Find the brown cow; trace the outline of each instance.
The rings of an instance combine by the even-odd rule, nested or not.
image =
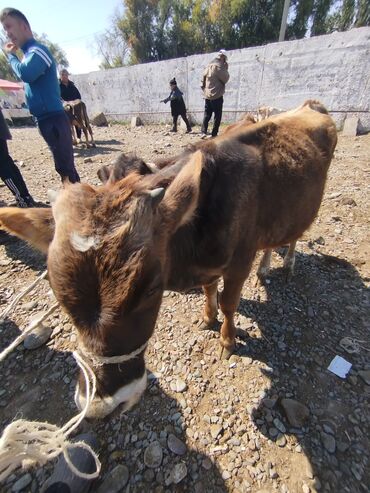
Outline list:
[[[94,368],[97,379],[97,395],[89,410],[89,416],[105,416],[122,402],[127,410],[137,401],[146,384],[144,354],[146,345],[154,329],[164,289],[182,291],[202,285],[207,298],[203,318],[206,326],[214,325],[217,315],[217,285],[220,278],[224,279],[224,287],[220,297],[220,308],[224,315],[220,338],[222,356],[229,356],[234,348],[236,331],[233,319],[243,284],[248,275],[257,250],[271,248],[295,241],[310,225],[318,212],[324,189],[327,173],[337,140],[335,125],[328,115],[311,109],[312,101],[295,110],[234,131],[207,142],[195,151],[189,150],[172,165],[157,173],[141,176],[133,172],[119,181],[109,180],[100,188],[81,183],[68,186],[60,192],[49,215],[55,222],[55,232],[45,231],[45,210],[18,210],[15,218],[12,209],[0,209],[0,223],[8,231],[17,234],[31,242],[44,233],[43,249],[50,240],[48,251],[48,267],[50,283],[57,299],[70,316],[79,333],[79,349]],[[81,377],[75,397],[79,407],[85,403],[85,387]],[[40,213],[40,222],[34,218]]]
[[[91,146],[96,147],[96,145],[94,141],[93,134],[88,115],[85,103],[81,100],[78,99],[73,101],[69,101],[63,105],[66,113],[69,118],[71,129],[73,145],[77,145],[77,139],[76,135],[75,126],[81,128],[85,136],[87,148]],[[90,144],[89,140],[88,133],[90,134],[91,144]],[[82,141],[80,139],[79,143]]]

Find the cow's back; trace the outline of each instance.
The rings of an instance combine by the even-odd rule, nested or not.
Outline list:
[[[326,114],[312,110],[308,105],[297,110],[273,117],[256,125],[255,136],[244,136],[251,146],[258,149],[263,169],[263,174],[259,183],[258,202],[258,215],[257,224],[258,248],[274,247],[297,239],[312,223],[319,209],[323,194],[328,170],[333,154],[337,140],[335,125],[331,118]]]
[[[252,125],[248,124],[201,145],[204,161],[198,209],[191,223],[179,228],[170,241],[171,259],[170,277],[168,281],[169,289],[180,290],[209,283],[226,272],[233,263],[242,262],[246,252],[284,244],[300,237],[313,221],[321,203],[327,172],[336,142],[335,127],[330,117],[307,108],[279,116]]]

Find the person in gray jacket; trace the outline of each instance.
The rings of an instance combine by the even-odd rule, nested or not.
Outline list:
[[[37,205],[29,192],[22,176],[9,153],[7,144],[7,140],[12,138],[8,127],[0,107],[0,177],[10,191],[15,197],[18,206],[23,208],[34,207]]]
[[[212,132],[212,138],[217,136],[222,117],[223,97],[225,90],[225,86],[229,79],[228,65],[226,51],[221,49],[215,59],[208,65],[203,74],[201,85],[204,94],[205,102],[205,108],[203,121],[201,130],[203,139],[207,136],[208,125],[213,113],[214,113],[214,122]]]

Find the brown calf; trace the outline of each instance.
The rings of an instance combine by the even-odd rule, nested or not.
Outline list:
[[[81,128],[85,136],[87,148],[91,146],[96,147],[96,145],[94,141],[93,134],[88,115],[85,103],[78,99],[64,104],[64,109],[69,119],[71,127],[73,145],[77,145],[77,139],[75,131],[75,126]],[[90,144],[89,140],[88,133],[90,134],[91,144]]]
[[[145,346],[154,329],[164,289],[180,291],[202,286],[206,295],[204,323],[210,327],[217,318],[217,285],[220,278],[224,279],[224,287],[220,297],[220,307],[224,316],[220,338],[222,356],[229,356],[234,348],[236,331],[233,318],[238,305],[242,286],[248,275],[257,250],[272,248],[295,241],[310,225],[318,212],[324,189],[327,173],[337,140],[335,125],[329,116],[312,109],[312,102],[308,102],[298,109],[252,125],[243,126],[204,144],[196,151],[189,150],[172,165],[154,174],[141,175],[133,173],[117,181],[110,179],[103,186],[95,187],[85,184],[69,185],[58,194],[49,217],[55,220],[55,231],[48,249],[48,267],[50,283],[57,299],[70,316],[79,333],[79,346],[94,369],[97,379],[97,395],[89,411],[90,416],[105,416],[122,402],[126,410],[135,403],[145,388]],[[46,234],[31,214],[49,214],[42,210],[20,210],[15,228],[10,209],[0,209],[0,223],[7,231],[19,233],[23,221],[22,236],[32,242],[37,234]],[[85,401],[85,389],[81,378],[76,394],[76,402],[80,407]],[[127,357],[125,362],[106,360],[105,364],[96,363],[95,357]],[[44,242],[51,239],[47,231]]]

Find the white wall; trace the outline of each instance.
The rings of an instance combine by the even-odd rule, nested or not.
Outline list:
[[[346,32],[231,51],[228,55],[230,77],[224,98],[224,121],[232,121],[238,118],[243,112],[267,105],[283,109],[291,109],[309,98],[320,99],[341,125],[347,113],[357,111],[363,127],[370,131],[370,27],[363,27]],[[89,73],[72,78],[82,94],[90,115],[102,111],[107,115],[108,119],[127,120],[134,115],[140,115],[144,121],[164,121],[170,118],[170,107],[158,102],[169,94],[169,80],[175,75],[179,88],[183,91],[188,110],[197,121],[201,120],[204,106],[200,84],[203,69],[217,54],[204,54],[189,57]]]

